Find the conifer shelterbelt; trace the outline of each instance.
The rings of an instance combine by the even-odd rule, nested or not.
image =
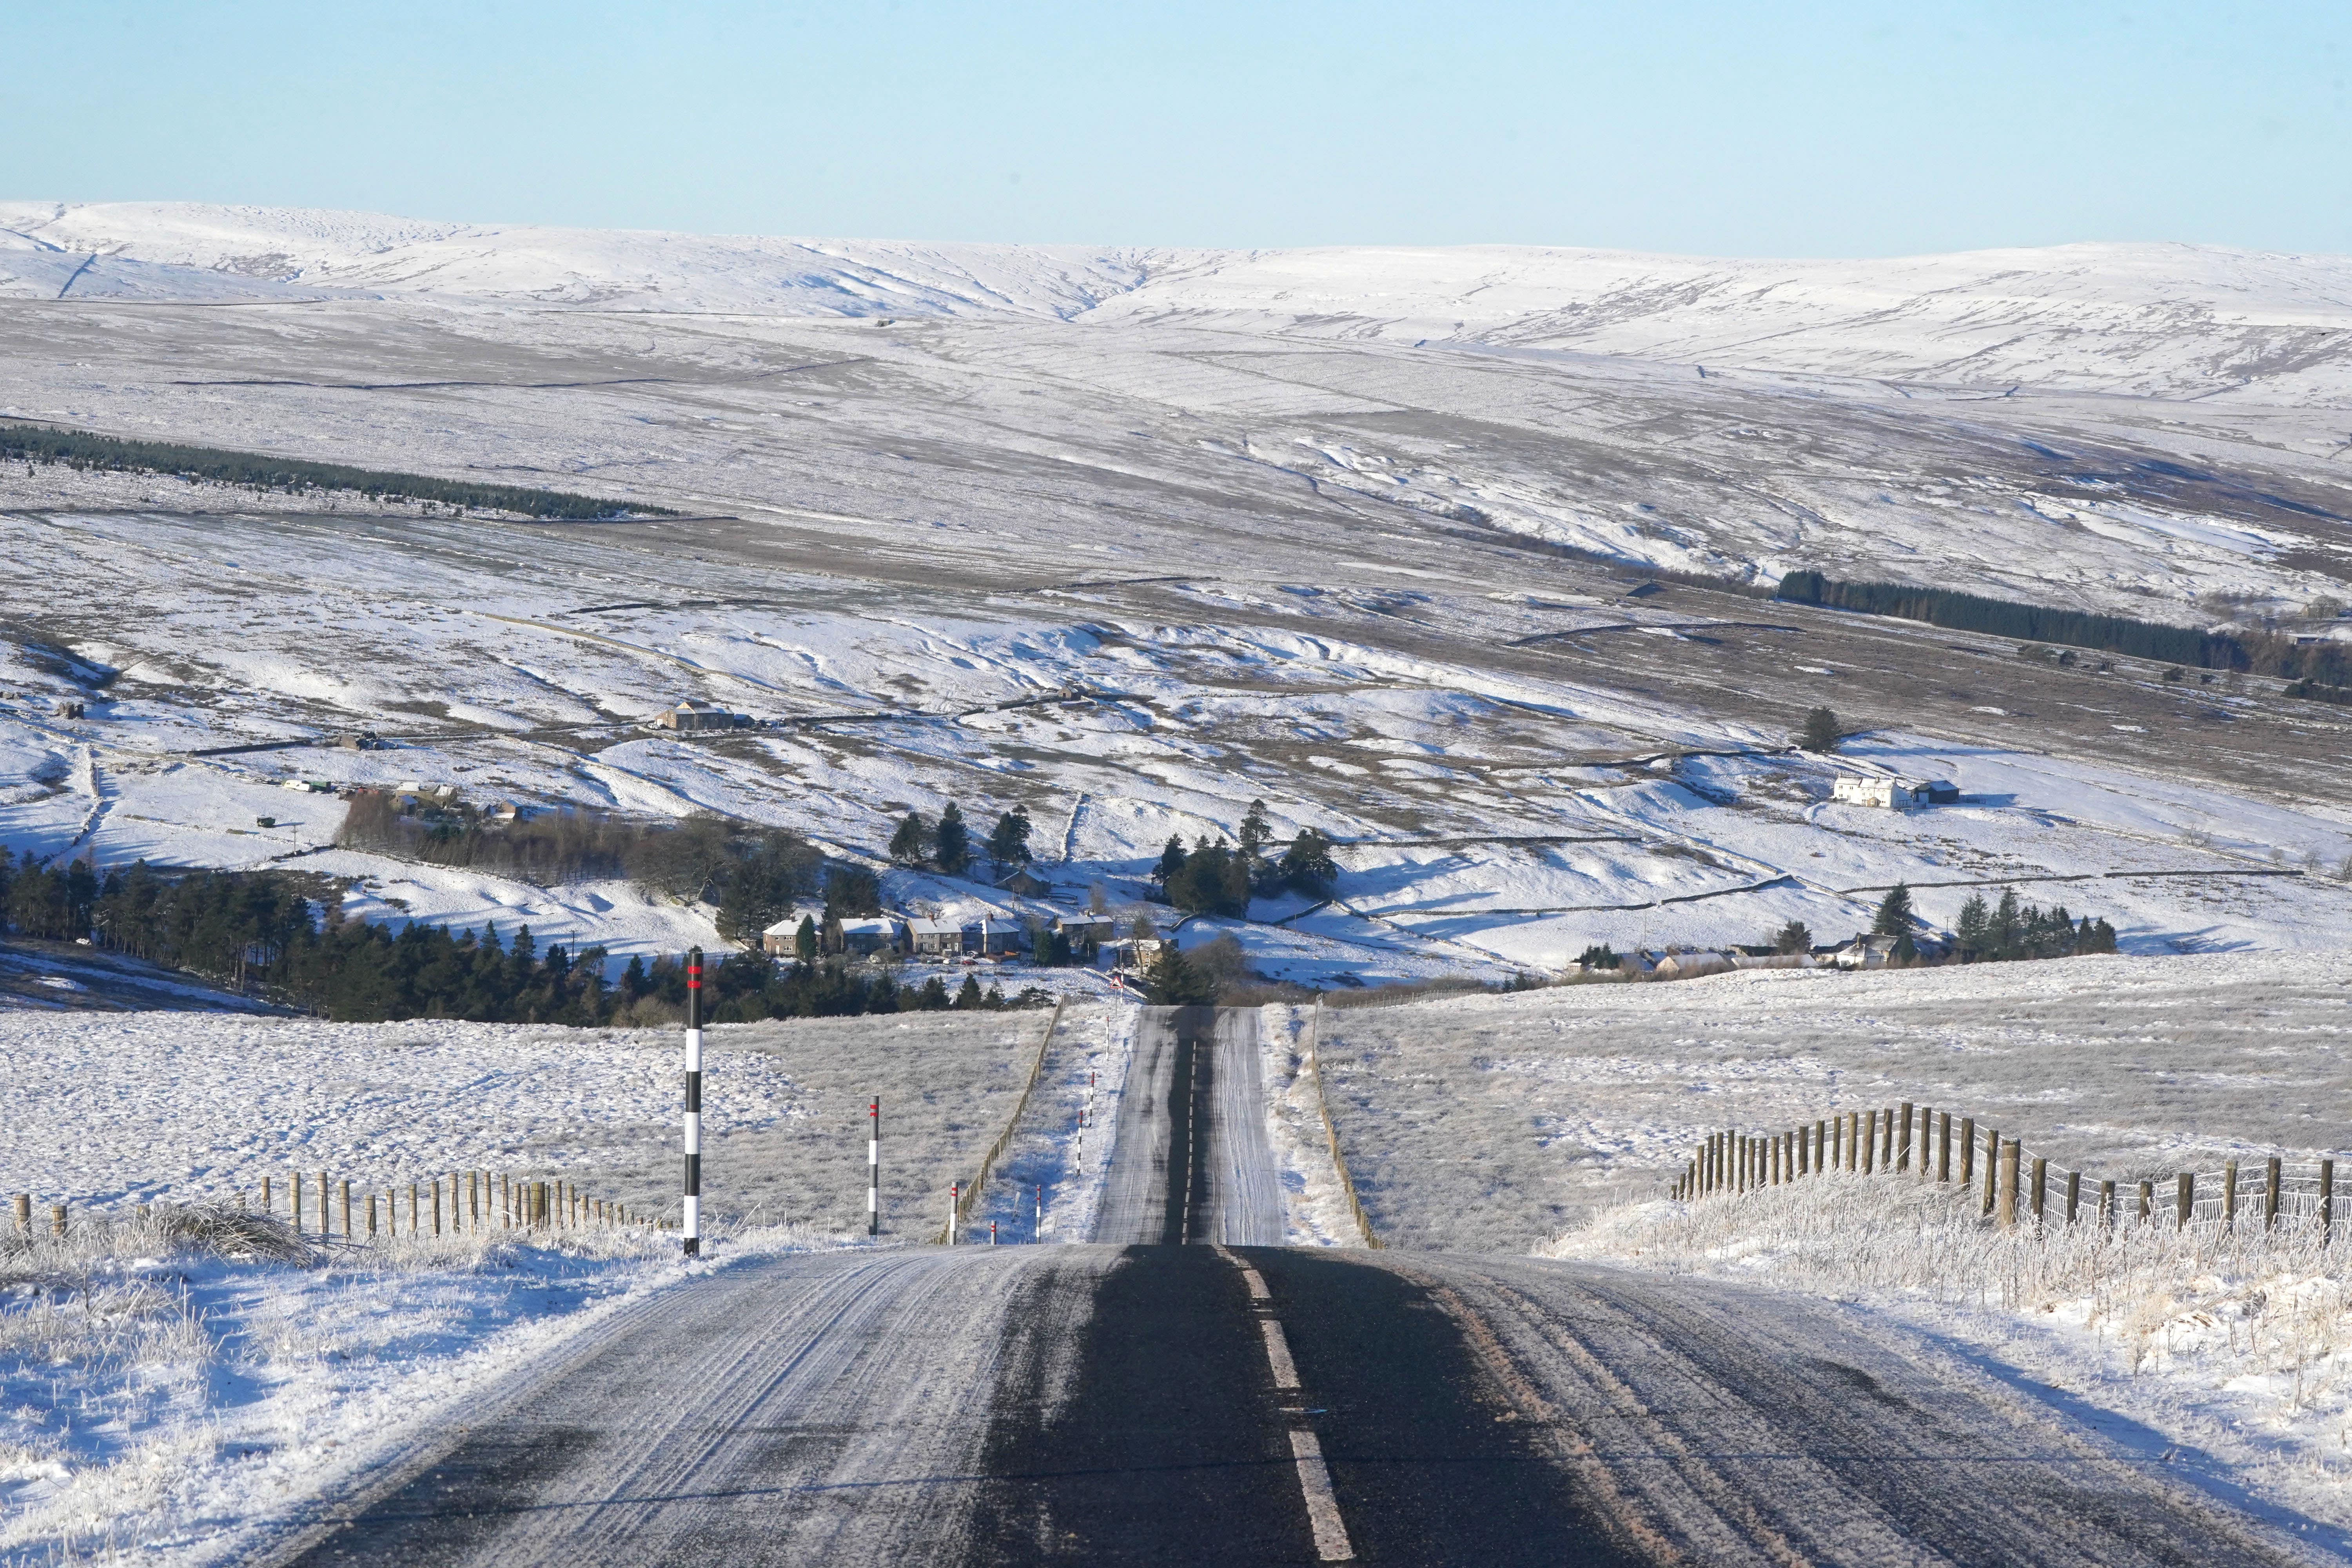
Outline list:
[[[667,509],[523,487],[444,479],[171,443],[131,439],[60,428],[0,421],[0,460],[66,464],[72,468],[153,473],[261,489],[286,491],[345,490],[384,500],[426,501],[462,510],[487,510],[551,520],[601,520],[628,516],[676,516]]]
[[[420,1018],[596,1026],[661,1023],[683,1015],[686,980],[678,960],[632,961],[616,984],[605,982],[606,951],[541,945],[527,925],[509,938],[493,926],[458,931],[413,921],[398,926],[339,918],[335,902],[312,897],[314,879],[273,871],[164,874],[141,863],[100,876],[86,862],[45,868],[28,857],[18,866],[0,865],[0,904],[20,934],[66,940],[87,934],[106,947],[345,1023]],[[951,1005],[941,983],[902,988],[888,972],[818,959],[815,923],[804,917],[794,941],[794,962],[781,966],[762,952],[715,958],[707,973],[713,1022],[914,1010]],[[1028,987],[1013,1000],[971,987],[969,1006],[1033,1006],[1045,994]],[[854,871],[832,889],[852,906],[870,901],[871,872]]]
[[[1961,962],[1994,962],[2037,959],[2116,952],[2117,936],[2108,921],[2084,916],[2078,921],[2061,904],[2045,911],[2036,906],[2021,905],[2013,889],[2003,888],[1998,905],[1988,905],[1982,894],[1972,894],[1960,910],[1954,930]]]

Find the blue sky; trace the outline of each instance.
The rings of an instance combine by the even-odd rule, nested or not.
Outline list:
[[[6,197],[176,199],[369,208],[432,217],[830,236],[1230,246],[1520,242],[1748,256],[1888,255],[2083,239],[2176,239],[2265,248],[2352,252],[2352,4],[1104,4],[884,5],[119,4],[21,6],[8,26]]]

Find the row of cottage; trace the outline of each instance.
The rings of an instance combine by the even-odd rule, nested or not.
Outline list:
[[[1898,939],[1891,936],[1861,936],[1847,945],[1808,952],[1753,954],[1738,951],[1675,949],[1632,952],[1619,956],[1615,966],[1620,973],[1664,980],[1690,978],[1743,969],[1877,969],[1889,963]],[[1939,951],[1931,937],[1916,937],[1914,943],[1925,956]]]
[[[1049,921],[1032,922],[984,915],[974,921],[919,916],[884,916],[845,920],[839,923],[839,951],[859,956],[957,957],[1008,957],[1033,950],[1038,931],[1063,937],[1075,954],[1087,949],[1118,950],[1119,956],[1140,963],[1156,954],[1158,944],[1153,939],[1118,938],[1115,921],[1108,915],[1061,915]],[[793,956],[802,922],[807,919],[822,930],[822,915],[815,911],[795,911],[764,930],[762,949],[772,955]]]

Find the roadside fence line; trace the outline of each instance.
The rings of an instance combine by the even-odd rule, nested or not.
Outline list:
[[[1330,1114],[1324,1082],[1319,1068],[1321,1003],[1318,998],[1310,1016],[1308,1048],[1305,1054],[1307,1068],[1314,1089],[1316,1103],[1326,1135],[1328,1151],[1361,1239],[1368,1248],[1380,1249],[1383,1247],[1359,1197]]]
[[[568,1177],[533,1178],[478,1169],[442,1173],[406,1184],[405,1235],[413,1239],[504,1234],[623,1229],[675,1230],[678,1223],[595,1194]],[[284,1222],[295,1236],[324,1245],[367,1246],[403,1236],[400,1184],[379,1186],[335,1178],[330,1171],[295,1171],[281,1194],[273,1177],[264,1174],[257,1189],[236,1193],[236,1208]],[[14,1197],[13,1235],[20,1243],[35,1237],[32,1194],[19,1193]],[[71,1229],[68,1204],[52,1204],[47,1234],[65,1238]],[[110,1223],[120,1215],[103,1210],[98,1223]]]
[[[2323,1247],[2332,1239],[2336,1202],[2335,1159],[2290,1166],[2278,1155],[2252,1163],[2227,1160],[2219,1172],[2180,1171],[2168,1182],[2092,1180],[2080,1171],[2053,1168],[2048,1158],[2031,1154],[2019,1140],[1988,1127],[1979,1138],[1976,1118],[1903,1101],[1884,1109],[1849,1110],[1776,1131],[1748,1134],[1731,1128],[1707,1134],[1668,1188],[1672,1198],[1688,1201],[1781,1186],[1829,1173],[1885,1175],[1981,1192],[1979,1214],[2010,1227],[2028,1219],[2038,1228],[2091,1219],[2112,1229],[2122,1218],[2142,1226],[2169,1221],[2177,1230],[2202,1222],[2317,1226]]]
[[[969,1229],[971,1214],[996,1163],[1010,1144],[1039,1079],[1066,1005],[1066,997],[1056,1000],[1053,1015],[1024,1087],[1008,1120],[983,1154],[976,1176],[952,1199],[949,1222],[934,1238],[935,1245],[954,1244],[960,1233]]]

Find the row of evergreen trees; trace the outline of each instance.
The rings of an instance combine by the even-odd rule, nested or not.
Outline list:
[[[604,982],[605,950],[540,946],[525,925],[508,942],[493,923],[479,933],[408,921],[401,926],[341,919],[334,902],[312,899],[307,879],[283,872],[160,873],[142,862],[99,875],[86,860],[47,868],[27,856],[13,866],[0,856],[0,901],[13,931],[65,941],[90,933],[102,945],[243,991],[254,988],[337,1021],[369,1022],[431,1018],[593,1026],[669,1022],[684,1011],[684,973],[676,960],[632,961],[617,984]],[[757,952],[720,956],[709,965],[714,1022],[1030,1005],[1042,994],[1030,987],[1012,1002],[970,977],[954,994],[936,976],[919,987],[811,955],[782,967]]]
[[[1914,584],[1832,579],[1814,571],[1798,570],[1784,575],[1776,596],[1780,600],[1908,619],[2019,640],[2092,648],[2174,665],[2253,673],[2334,687],[2352,686],[2352,646],[2335,641],[2298,644],[2291,638],[2263,632],[2221,633],[2077,610],[2061,609]]]
[[[1950,960],[1960,963],[2003,962],[2116,952],[2116,932],[2105,918],[2082,917],[2078,922],[2062,903],[2045,910],[2036,905],[2021,904],[2013,888],[2003,888],[1998,905],[1989,905],[1982,893],[1972,893],[1962,907],[1954,928],[1955,942]],[[1870,934],[1895,938],[1890,959],[1898,965],[1918,962],[1919,956],[1912,933],[1916,919],[1908,885],[1899,882],[1881,902]]]
[[[1201,837],[1188,851],[1180,836],[1171,836],[1149,876],[1169,902],[1181,910],[1239,919],[1245,916],[1252,898],[1287,889],[1309,898],[1328,898],[1339,877],[1331,841],[1316,827],[1301,828],[1279,857],[1270,854],[1274,836],[1263,800],[1253,801],[1233,847]]]
[[[291,492],[319,489],[354,491],[373,499],[425,501],[458,508],[517,513],[546,520],[595,520],[629,515],[677,515],[667,509],[624,503],[565,492],[468,480],[457,480],[172,443],[129,439],[68,429],[0,422],[0,460],[66,464],[75,469],[142,472]]]
[[[1028,840],[1033,828],[1025,806],[1017,805],[1003,813],[983,843],[975,849],[968,826],[958,804],[948,803],[936,822],[927,822],[919,812],[910,811],[895,830],[887,852],[894,863],[910,868],[931,868],[951,876],[962,876],[982,854],[1003,871],[1028,863],[1033,858]]]

